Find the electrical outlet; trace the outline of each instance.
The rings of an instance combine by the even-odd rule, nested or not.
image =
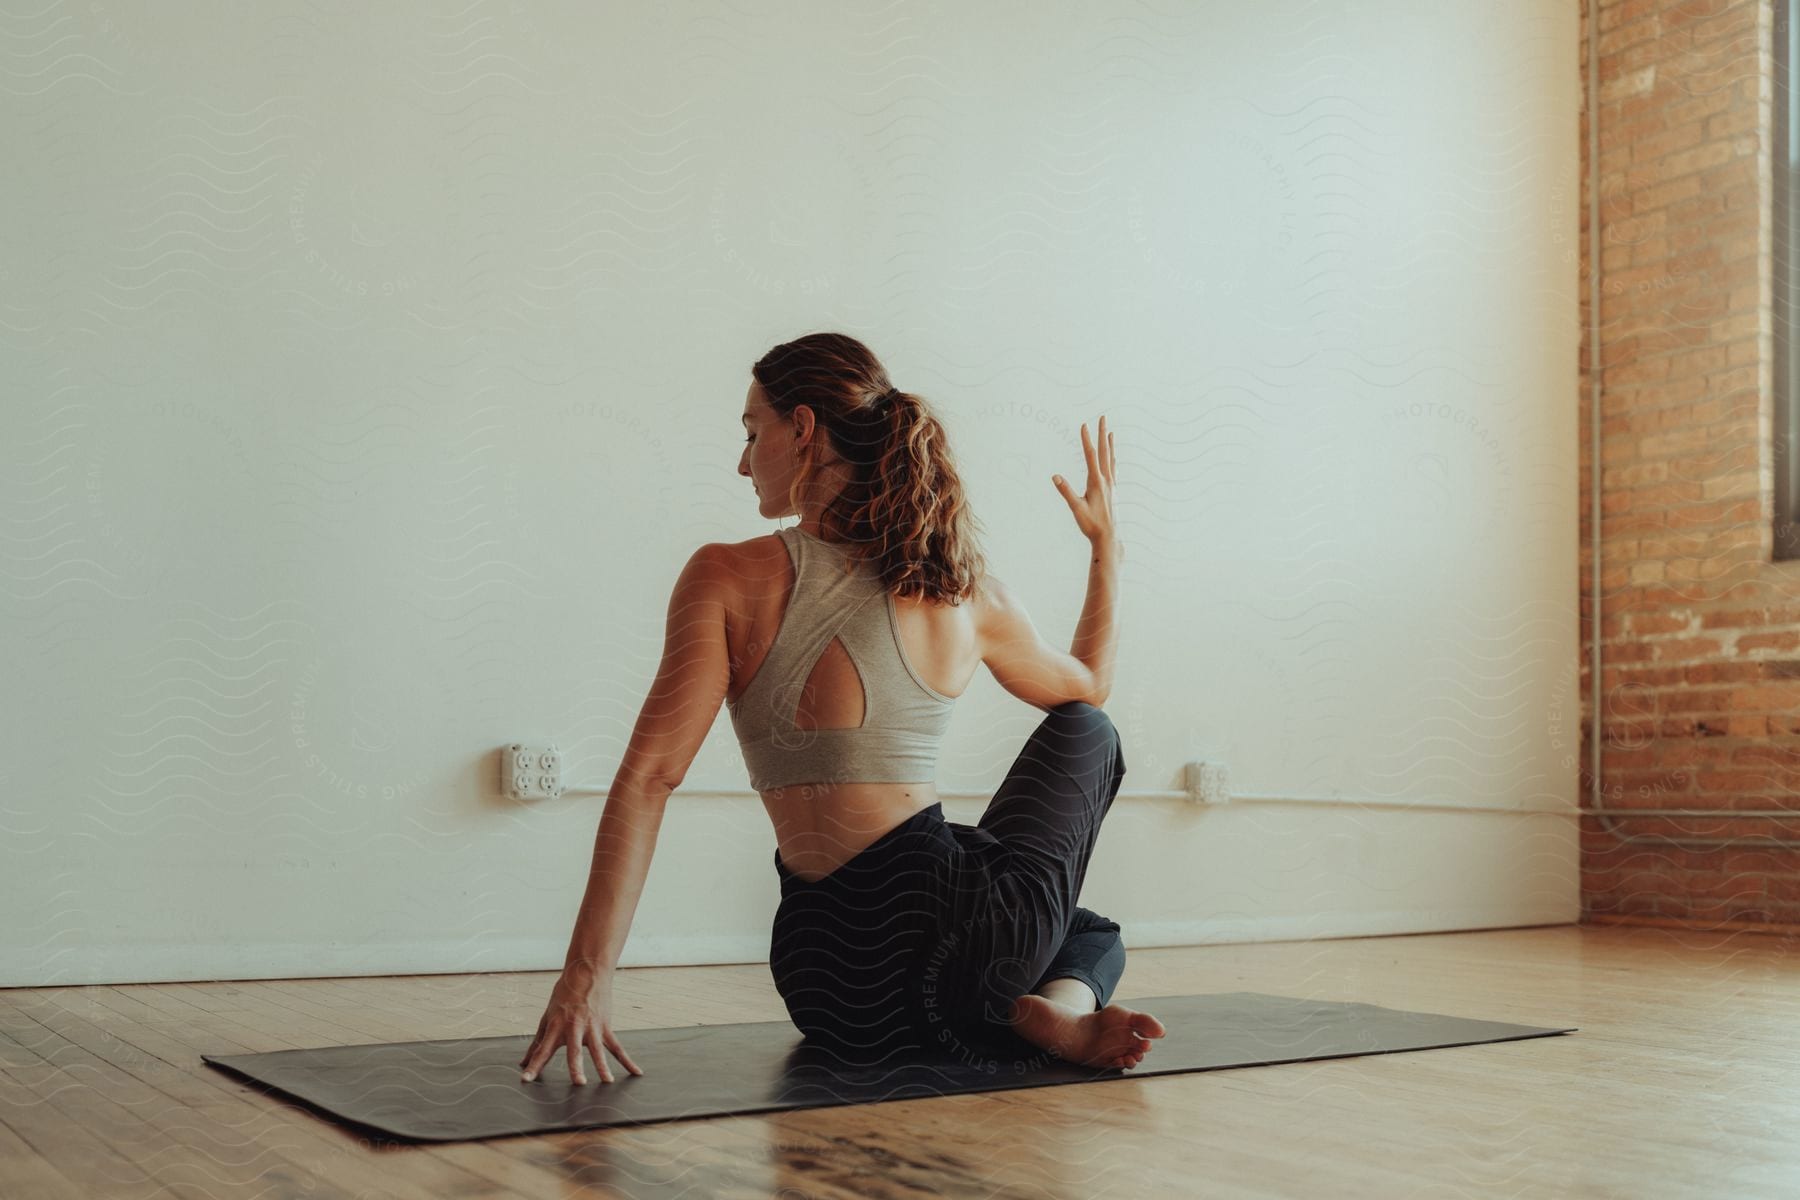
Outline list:
[[[502,750],[501,779],[501,793],[513,799],[533,799],[558,798],[563,792],[560,753],[555,745],[534,746],[515,742]]]
[[[1222,764],[1193,761],[1184,764],[1184,785],[1190,801],[1198,804],[1221,805],[1230,803],[1229,777],[1226,767]]]

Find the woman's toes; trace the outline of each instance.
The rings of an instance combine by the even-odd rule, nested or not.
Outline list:
[[[1131,1024],[1133,1032],[1139,1036],[1146,1037],[1160,1037],[1166,1035],[1166,1030],[1160,1021],[1151,1014],[1146,1012],[1133,1013]]]

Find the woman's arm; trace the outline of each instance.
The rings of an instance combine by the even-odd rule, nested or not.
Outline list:
[[[609,1049],[632,1075],[643,1075],[612,1029],[612,979],[650,864],[665,805],[672,786],[638,780],[621,773],[608,795],[596,839],[593,862],[563,970],[555,984],[536,1033],[519,1063],[525,1083],[534,1080],[556,1050],[566,1047],[570,1081],[585,1084],[582,1054],[590,1053],[602,1081],[611,1083],[614,1077],[604,1055]]]
[[[1084,607],[1076,628],[1070,653],[1088,667],[1094,676],[1096,698],[1092,702],[1097,708],[1104,705],[1112,687],[1117,636],[1116,610],[1118,565],[1121,553],[1114,536],[1110,535],[1095,538],[1090,547],[1090,566]]]
[[[1080,430],[1088,471],[1086,494],[1077,497],[1060,474],[1052,480],[1069,504],[1082,534],[1090,540],[1090,569],[1086,599],[1070,653],[1086,665],[1094,676],[1097,707],[1103,705],[1112,687],[1116,638],[1116,606],[1118,565],[1123,553],[1117,535],[1113,511],[1113,494],[1116,477],[1115,439],[1103,416],[1099,419],[1096,446],[1084,422]]]
[[[681,782],[716,719],[730,682],[727,623],[733,566],[726,546],[707,544],[694,553],[678,577],[667,608],[664,654],[608,795],[596,836],[593,860],[564,969],[592,976],[613,971],[622,951],[651,862],[667,799]]]
[[[529,1082],[559,1047],[567,1046],[571,1080],[582,1082],[580,1057],[584,1049],[592,1053],[603,1080],[612,1081],[601,1048],[609,1048],[637,1074],[611,1029],[611,982],[648,873],[667,800],[679,786],[715,720],[728,689],[730,670],[727,630],[734,566],[728,547],[710,543],[694,553],[677,581],[668,608],[665,649],[661,666],[635,726],[601,816],[587,882],[564,968],[521,1065]]]
[[[621,771],[609,792],[597,832],[590,871],[565,962],[564,973],[590,982],[616,969],[650,867],[667,800],[674,786],[651,779],[633,778]]]

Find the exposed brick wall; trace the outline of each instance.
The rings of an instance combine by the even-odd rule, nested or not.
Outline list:
[[[1598,8],[1601,433],[1602,802],[1609,809],[1800,810],[1800,562],[1773,562],[1771,183],[1775,0],[1601,0]],[[1584,921],[1800,932],[1800,849],[1756,845],[1771,837],[1800,844],[1800,816],[1791,819],[1622,817],[1610,833],[1597,814],[1580,818]],[[1581,118],[1581,615],[1583,734],[1591,737],[1593,570],[1591,539],[1589,113]],[[1723,840],[1716,847],[1623,842],[1618,834]],[[1582,10],[1581,83],[1587,101],[1591,38],[1586,0]],[[1583,744],[1581,804],[1592,805],[1589,747]]]

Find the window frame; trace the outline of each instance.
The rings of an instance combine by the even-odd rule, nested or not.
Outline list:
[[[1800,559],[1800,454],[1796,454],[1800,408],[1796,394],[1796,367],[1800,349],[1793,334],[1800,258],[1792,241],[1800,226],[1793,208],[1800,197],[1794,174],[1800,170],[1800,148],[1790,144],[1800,127],[1800,114],[1795,113],[1791,71],[1800,57],[1800,28],[1796,28],[1796,0],[1774,0],[1772,139],[1772,222],[1773,420],[1773,465],[1774,487],[1772,557],[1774,561]]]

